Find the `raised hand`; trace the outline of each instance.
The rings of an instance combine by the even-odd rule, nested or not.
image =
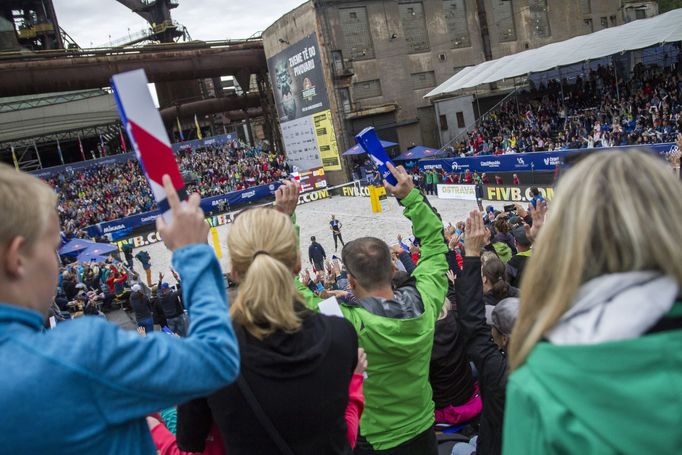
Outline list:
[[[536,207],[530,206],[530,212],[532,220],[532,226],[523,225],[527,236],[532,242],[536,239],[538,235],[540,230],[544,224],[547,212],[547,201],[537,202]]]
[[[279,211],[289,216],[293,214],[297,206],[300,192],[298,185],[290,180],[284,180],[279,188],[275,191],[275,201],[274,208]]]
[[[448,279],[452,284],[455,284],[456,280],[456,276],[454,272],[450,269],[446,272]]]
[[[173,185],[169,176],[164,174],[163,178],[164,188],[166,192],[167,199],[171,208],[173,221],[169,226],[162,217],[158,217],[156,221],[157,229],[161,235],[163,242],[170,251],[192,244],[206,243],[210,227],[204,218],[204,213],[200,206],[200,196],[196,193],[191,195],[186,203],[181,202]]]
[[[363,348],[358,348],[358,358],[356,367],[355,372],[355,374],[364,374],[367,368],[367,357],[365,352]]]
[[[395,186],[390,184],[384,180],[384,187],[392,194],[399,199],[405,198],[415,186],[412,179],[403,166],[394,167],[389,161],[386,165],[398,182]]]
[[[478,210],[472,210],[469,215],[466,221],[466,234],[464,242],[464,245],[466,256],[480,256],[482,247],[486,244],[486,239],[489,238],[490,233],[485,227],[482,215]]]

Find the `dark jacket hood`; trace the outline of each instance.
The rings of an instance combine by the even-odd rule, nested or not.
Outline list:
[[[242,367],[251,370],[259,375],[289,379],[309,374],[317,368],[330,348],[330,344],[332,339],[329,321],[324,317],[301,307],[298,314],[302,319],[301,329],[294,333],[286,333],[282,331],[278,331],[260,340],[254,337],[241,327],[234,325],[238,336],[242,358]]]

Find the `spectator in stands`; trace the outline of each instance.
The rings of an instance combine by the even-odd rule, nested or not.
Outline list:
[[[643,152],[631,150],[620,153],[592,154],[574,166],[560,181],[552,202],[551,215],[537,238],[533,255],[525,271],[520,312],[510,347],[510,375],[504,435],[504,452],[531,454],[553,452],[611,453],[677,453],[682,439],[682,428],[679,424],[680,356],[678,347],[682,341],[682,298],[682,250],[678,247],[682,232],[682,222],[669,223],[670,214],[682,214],[682,186],[660,159]]]
[[[457,279],[455,290],[459,322],[462,332],[462,338],[468,358],[473,362],[479,373],[478,380],[483,404],[478,437],[466,445],[456,445],[453,451],[454,455],[475,453],[496,455],[501,453],[502,427],[505,402],[505,392],[507,380],[507,359],[504,351],[515,319],[512,311],[507,312],[506,304],[496,311],[502,311],[506,314],[504,327],[496,330],[506,333],[506,337],[498,337],[495,328],[500,325],[486,319],[486,313],[481,275],[481,253],[489,235],[480,212],[473,210],[466,221],[466,227],[464,267]],[[543,224],[539,220],[533,227],[537,232]]]
[[[512,181],[513,185],[520,185],[520,180],[517,174],[515,172],[512,177]]]
[[[130,301],[130,305],[134,313],[138,328],[139,327],[143,327],[146,333],[152,333],[154,329],[154,326],[152,314],[152,308],[149,299],[144,294],[140,285],[136,284],[131,287]]]
[[[496,217],[493,223],[495,235],[492,240],[492,244],[500,259],[505,263],[509,261],[513,255],[517,253],[515,241],[511,233],[511,228],[506,217],[501,215]]]
[[[315,268],[315,271],[324,271],[324,262],[326,259],[326,253],[324,249],[316,240],[316,236],[311,236],[311,244],[308,249],[309,257],[309,261],[311,265]]]
[[[298,201],[298,192],[295,184],[288,182],[277,193],[276,209],[257,208],[241,212],[232,226],[228,240],[233,276],[239,283],[239,294],[230,309],[242,354],[242,372],[237,384],[225,388],[203,400],[196,400],[180,407],[178,417],[178,445],[185,450],[201,452],[212,420],[220,428],[229,454],[280,453],[310,453],[341,454],[350,452],[346,431],[345,414],[350,383],[358,358],[358,342],[353,326],[343,318],[326,316],[308,310],[293,281],[301,266],[296,231],[290,218]]]
[[[519,288],[521,283],[522,277],[527,263],[532,254],[532,250],[531,247],[532,243],[523,227],[519,226],[512,231],[518,253],[512,256],[512,258],[506,263],[506,270],[510,285],[515,288]]]
[[[482,265],[481,269],[484,297],[484,301],[486,305],[494,306],[503,299],[510,297],[519,297],[519,290],[511,286],[507,281],[506,266],[499,258],[494,258],[487,261]]]
[[[187,332],[187,322],[184,311],[184,307],[178,293],[172,290],[167,282],[160,283],[158,292],[159,294],[158,298],[160,306],[165,317],[169,329],[170,329],[176,334],[182,337],[186,336]]]
[[[452,425],[460,424],[469,421],[480,414],[482,406],[479,390],[475,383],[462,340],[462,334],[457,321],[455,303],[455,274],[451,270],[447,272],[449,280],[448,294],[436,324],[433,347],[431,355],[429,381],[433,390],[433,399],[435,406],[435,423],[446,423]]]
[[[495,184],[499,186],[504,184],[503,180],[499,175],[495,175]]]
[[[419,192],[415,190],[411,179],[404,169],[388,165],[399,184],[394,187],[385,182],[387,189],[397,197],[405,208],[405,215],[412,221],[414,236],[420,238],[421,258],[412,275],[414,283],[394,290],[391,285],[392,274],[391,256],[388,246],[379,239],[363,238],[347,243],[342,254],[352,290],[357,300],[356,304],[347,303],[342,306],[343,314],[358,330],[360,345],[367,351],[368,365],[368,376],[365,382],[365,412],[361,421],[359,441],[354,453],[409,453],[434,454],[438,452],[433,430],[434,406],[428,379],[430,358],[436,320],[444,302],[447,286],[445,254],[447,250],[441,221]]]
[[[97,317],[82,317],[48,331],[43,331],[43,321],[51,305],[58,280],[58,265],[54,254],[60,242],[56,195],[49,186],[33,177],[6,166],[0,166],[0,233],[0,331],[3,341],[0,345],[0,356],[3,360],[3,373],[0,377],[0,407],[6,412],[0,422],[3,451],[10,453],[123,453],[131,451],[148,454],[156,453],[144,417],[152,411],[208,394],[234,380],[238,370],[239,354],[228,315],[220,267],[211,247],[205,244],[208,230],[196,196],[190,197],[189,203],[181,206],[169,178],[165,177],[167,195],[175,220],[169,228],[161,222],[159,228],[166,246],[173,251],[175,264],[185,283],[186,298],[194,327],[187,339],[165,336],[139,337]]]

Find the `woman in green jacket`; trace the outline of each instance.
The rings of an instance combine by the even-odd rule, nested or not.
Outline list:
[[[536,242],[521,284],[521,308],[511,340],[509,355],[512,372],[508,383],[503,440],[503,454],[661,454],[680,453],[682,445],[682,304],[679,299],[682,282],[682,186],[662,161],[650,154],[636,151],[594,153],[580,162],[560,181],[546,222]]]

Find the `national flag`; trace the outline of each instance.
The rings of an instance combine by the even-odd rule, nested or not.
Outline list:
[[[176,117],[176,119],[178,130],[179,136],[181,141],[183,141],[185,140],[183,132],[179,119],[179,117]]]
[[[121,144],[121,148],[124,153],[127,153],[127,145],[124,136],[123,136],[121,128],[119,126],[118,130]]]
[[[196,114],[194,116],[195,127],[196,126],[197,139],[201,140],[202,139],[203,139],[201,131]]]

